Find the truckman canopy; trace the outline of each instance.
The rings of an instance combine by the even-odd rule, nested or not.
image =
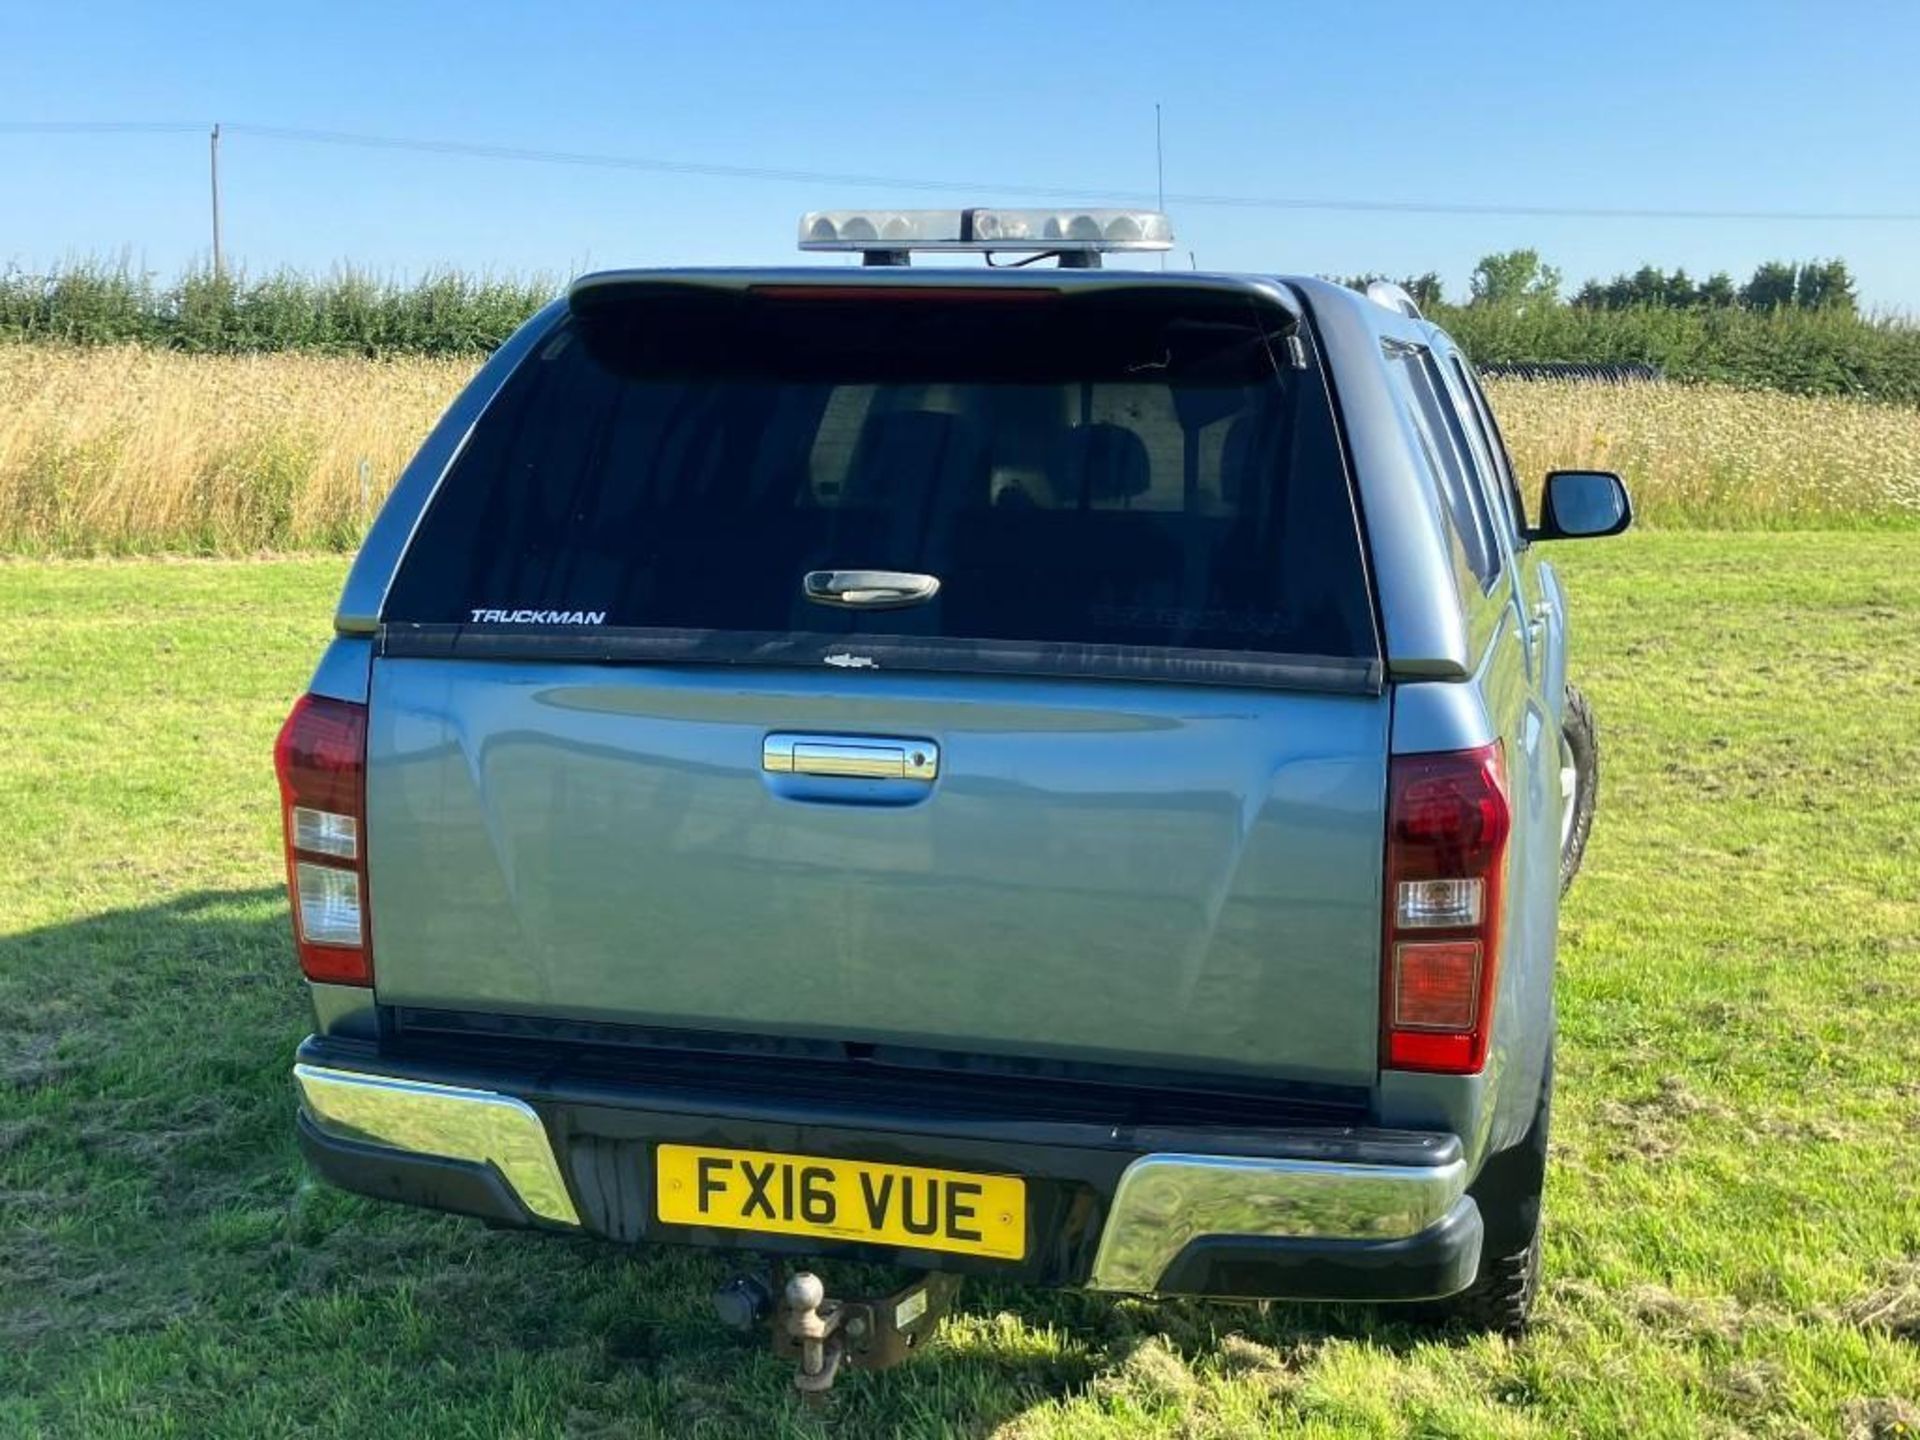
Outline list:
[[[384,614],[391,653],[484,655],[535,642],[550,656],[815,663],[838,652],[882,668],[992,668],[1287,684],[1377,684],[1379,651],[1350,492],[1325,383],[1292,317],[1241,287],[972,284],[932,275],[913,283],[813,283],[623,284],[590,288],[492,403],[442,484],[399,571]]]

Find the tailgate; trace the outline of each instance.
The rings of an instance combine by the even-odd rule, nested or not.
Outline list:
[[[1386,718],[1385,698],[956,677],[871,676],[854,699],[835,675],[382,659],[375,667],[369,761],[371,889],[379,998],[385,1003],[1192,1068],[1229,1068],[1338,1083],[1370,1084],[1375,1061]],[[797,775],[764,768],[764,740],[774,732],[933,742],[939,771],[931,781]]]

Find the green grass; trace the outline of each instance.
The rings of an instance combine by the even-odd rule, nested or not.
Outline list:
[[[1920,1411],[1920,1165],[1920,581],[1910,536],[1663,534],[1566,549],[1556,556],[1576,598],[1576,667],[1601,714],[1607,767],[1597,832],[1564,920],[1559,1102],[1542,1321],[1526,1342],[1429,1340],[1368,1312],[1145,1304],[976,1284],[929,1354],[897,1372],[848,1380],[824,1417],[794,1405],[780,1364],[705,1318],[720,1259],[511,1235],[315,1189],[291,1140],[287,1059],[305,1027],[281,900],[269,742],[323,639],[343,561],[0,564],[0,1122],[0,1436],[567,1436],[799,1434],[1221,1435],[1292,1430],[1321,1435],[1894,1435]]]

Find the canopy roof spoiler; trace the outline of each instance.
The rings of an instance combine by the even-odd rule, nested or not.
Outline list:
[[[922,270],[890,265],[863,269],[797,265],[775,268],[632,269],[595,272],[574,279],[562,304],[576,315],[702,291],[716,298],[761,293],[793,298],[805,290],[819,291],[824,299],[897,290],[950,300],[977,290],[987,297],[1021,291],[1042,292],[1066,299],[1140,290],[1188,292],[1197,296],[1233,295],[1283,316],[1282,332],[1297,327],[1304,311],[1296,283],[1271,277],[1203,272],[1003,266]]]

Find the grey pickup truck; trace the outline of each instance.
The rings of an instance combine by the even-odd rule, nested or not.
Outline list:
[[[1102,252],[1165,246],[1155,213],[975,211],[811,214],[803,244],[863,252],[864,265],[594,273],[528,322],[478,371],[399,480],[350,571],[328,647],[276,746],[296,947],[318,1021],[297,1055],[298,1135],[314,1169],[346,1189],[540,1231],[739,1250],[743,1272],[717,1299],[742,1323],[773,1313],[807,1383],[904,1354],[964,1273],[1131,1294],[1401,1301],[1454,1325],[1521,1327],[1536,1285],[1555,1026],[1553,982],[1559,900],[1585,838],[1596,776],[1591,720],[1567,684],[1563,592],[1545,555],[1558,540],[1624,530],[1631,508],[1616,475],[1550,473],[1532,518],[1471,364],[1394,286],[1101,267]],[[790,1256],[896,1265],[913,1283],[888,1301],[833,1298]],[[988,265],[915,267],[912,252],[966,250]]]

